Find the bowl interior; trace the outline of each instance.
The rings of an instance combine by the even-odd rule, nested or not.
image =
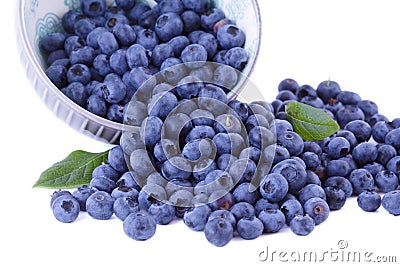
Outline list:
[[[33,58],[37,60],[36,64],[42,67],[36,71],[42,72],[46,67],[45,60],[40,52],[39,45],[41,39],[50,33],[57,32],[62,32],[61,20],[64,13],[71,9],[79,9],[80,5],[80,0],[21,0],[23,11],[23,25],[30,49],[33,54]],[[246,34],[246,41],[245,48],[249,55],[249,60],[247,65],[242,72],[246,76],[250,75],[254,66],[257,56],[260,44],[261,25],[258,7],[256,0],[213,0],[212,4],[217,7],[221,8],[225,12],[226,16],[237,24]],[[244,84],[240,81],[234,90],[237,95]],[[142,2],[146,2],[151,5],[157,4],[151,0],[142,0]],[[111,5],[114,1],[110,0],[106,0]]]

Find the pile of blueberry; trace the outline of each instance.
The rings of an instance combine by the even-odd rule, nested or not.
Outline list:
[[[271,104],[261,101],[246,103],[236,100],[228,101],[222,86],[188,79],[189,83],[172,88],[163,82],[155,86],[143,86],[146,90],[137,92],[130,103],[132,107],[147,106],[141,119],[124,118],[134,125],[140,125],[141,132],[126,132],[122,135],[120,145],[110,150],[107,162],[94,170],[90,184],[78,188],[72,193],[65,190],[54,192],[50,203],[55,217],[62,222],[73,222],[78,216],[80,211],[85,211],[95,219],[106,220],[114,215],[123,221],[123,229],[128,236],[136,240],[147,240],[155,234],[157,225],[165,225],[180,217],[187,227],[195,231],[203,231],[207,240],[216,246],[224,246],[236,236],[249,240],[254,239],[265,233],[276,233],[287,225],[295,234],[303,236],[310,234],[316,225],[323,223],[332,211],[341,209],[349,197],[356,196],[361,209],[370,212],[376,211],[381,205],[392,215],[400,215],[400,193],[399,186],[400,164],[400,119],[390,121],[378,112],[375,102],[362,100],[358,94],[342,90],[335,81],[324,81],[315,89],[308,85],[299,86],[293,79],[285,79],[279,85],[279,95]],[[338,122],[342,128],[332,136],[316,142],[304,141],[285,118],[284,106],[291,101],[299,101],[324,110]],[[197,91],[196,97],[184,98],[179,96],[180,86]]]
[[[108,7],[105,0],[81,0],[81,10],[70,10],[62,18],[63,33],[53,33],[46,36],[40,41],[40,47],[44,53],[48,66],[45,72],[51,81],[69,98],[80,106],[97,115],[122,124],[126,105],[144,81],[156,73],[176,64],[186,63],[190,72],[202,65],[192,63],[211,61],[228,65],[241,71],[247,65],[248,55],[244,49],[245,33],[226,17],[221,9],[212,7],[210,0],[168,0],[160,1],[152,8],[146,4],[135,0],[116,0],[115,5]]]

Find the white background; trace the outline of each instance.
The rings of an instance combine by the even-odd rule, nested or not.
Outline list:
[[[371,260],[377,255],[396,256],[400,263],[400,253],[398,249],[400,217],[390,216],[382,207],[376,213],[365,213],[359,209],[354,198],[349,200],[342,210],[335,212],[308,237],[297,237],[287,229],[277,234],[263,236],[253,241],[235,240],[223,248],[217,248],[208,243],[202,233],[192,232],[180,221],[168,226],[158,227],[156,235],[148,242],[135,242],[123,234],[122,222],[117,219],[106,221],[97,221],[83,215],[73,224],[61,224],[53,217],[49,204],[51,190],[32,189],[32,185],[43,171],[55,162],[61,160],[73,150],[80,149],[95,152],[106,150],[109,146],[77,133],[55,117],[42,103],[27,80],[16,51],[15,32],[15,1],[3,1],[3,12],[1,16],[2,34],[0,63],[1,87],[0,92],[2,129],[0,139],[3,143],[1,152],[0,235],[0,266],[105,266],[187,266],[205,264],[209,266],[269,266],[271,258],[266,262],[259,262],[259,254],[268,247],[270,251],[285,252],[318,252],[321,257],[324,251],[333,252],[338,250],[338,240],[348,241],[348,248],[343,252],[373,252]],[[379,105],[381,113],[392,119],[400,115],[399,103],[400,45],[400,21],[398,0],[337,0],[333,1],[319,0],[259,0],[263,24],[262,49],[252,79],[268,101],[274,99],[279,81],[288,77],[294,78],[301,84],[317,86],[319,82],[330,78],[340,83],[342,89],[355,91],[365,99],[372,99]],[[287,253],[288,263],[281,263],[284,267],[293,262]],[[326,253],[324,263],[333,264]],[[280,262],[275,253],[274,263]]]

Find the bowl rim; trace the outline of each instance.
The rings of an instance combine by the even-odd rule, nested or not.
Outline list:
[[[17,26],[19,38],[22,38],[18,45],[23,46],[22,48],[25,52],[25,54],[28,58],[28,65],[30,63],[35,73],[35,78],[40,79],[47,89],[52,91],[58,99],[67,105],[69,109],[78,112],[81,116],[102,126],[110,128],[116,131],[131,130],[132,126],[125,125],[125,124],[112,121],[94,114],[80,106],[65,96],[50,80],[45,73],[33,50],[33,48],[30,44],[26,27],[25,28],[26,23],[24,11],[27,0],[18,0],[17,21],[18,26]],[[262,23],[259,5],[257,0],[251,0],[252,6],[256,14],[257,32],[257,45],[254,54],[254,59],[249,69],[247,74],[242,74],[249,78],[253,72],[258,59],[261,46],[262,36]],[[228,93],[228,99],[234,99],[240,94],[247,84],[247,79],[245,79],[239,85],[237,90]]]

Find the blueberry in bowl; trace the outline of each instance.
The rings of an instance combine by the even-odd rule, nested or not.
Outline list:
[[[199,76],[207,75],[207,71],[199,68],[206,62],[216,62],[236,68],[246,76],[250,76],[256,61],[260,44],[261,30],[260,14],[256,0],[249,0],[238,2],[233,0],[217,1],[142,1],[138,4],[134,1],[86,0],[77,1],[47,0],[35,1],[19,0],[17,23],[17,37],[22,63],[26,69],[27,76],[39,96],[50,110],[59,118],[78,131],[105,142],[117,143],[122,133],[126,106],[140,86],[163,68],[182,62],[190,63]],[[229,100],[235,98],[244,86],[245,79],[238,80],[232,91],[226,92]],[[222,82],[231,83],[230,79]]]

